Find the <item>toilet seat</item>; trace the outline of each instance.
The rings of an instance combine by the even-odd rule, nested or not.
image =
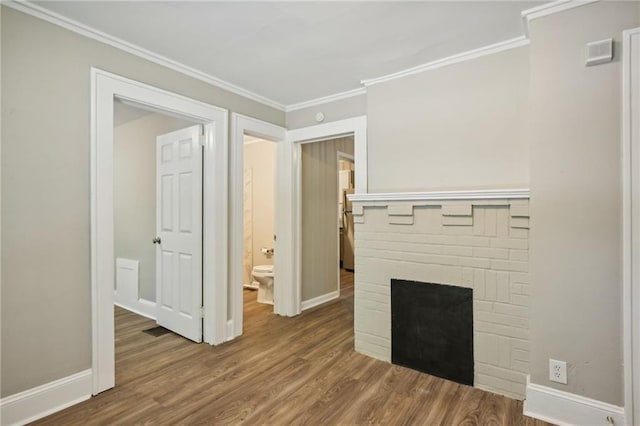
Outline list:
[[[254,282],[258,289],[257,300],[260,303],[273,304],[273,294],[274,280],[273,265],[255,265],[252,271],[252,275]]]
[[[265,274],[273,274],[273,265],[256,265],[258,266],[254,266],[253,271],[254,273]]]

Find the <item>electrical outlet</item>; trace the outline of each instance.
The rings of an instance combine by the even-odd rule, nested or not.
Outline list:
[[[549,380],[558,383],[567,384],[567,371],[566,362],[552,359],[549,359]]]

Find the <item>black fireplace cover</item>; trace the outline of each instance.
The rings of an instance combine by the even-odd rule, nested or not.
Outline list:
[[[448,285],[391,279],[392,350],[392,363],[467,385],[473,386],[474,378],[473,333],[473,312],[472,289]]]

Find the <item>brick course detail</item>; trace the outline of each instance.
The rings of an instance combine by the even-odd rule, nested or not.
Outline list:
[[[389,362],[391,357],[390,279],[400,279],[454,285],[473,289],[475,387],[520,399],[524,399],[526,380],[530,365],[529,326],[530,279],[529,274],[529,200],[513,200],[479,200],[459,202],[437,201],[416,202],[412,204],[389,202],[354,202],[355,236],[355,349],[359,352]]]

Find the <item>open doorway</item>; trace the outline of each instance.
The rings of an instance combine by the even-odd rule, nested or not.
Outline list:
[[[243,308],[245,316],[248,308],[256,314],[273,313],[274,297],[274,262],[276,254],[274,247],[275,223],[275,190],[276,146],[275,142],[258,137],[244,134],[243,149],[243,272],[242,280],[243,286]]]
[[[184,138],[176,136],[173,144],[178,146],[176,153],[178,157],[196,159],[187,152],[199,152],[202,148],[202,155],[198,157],[204,179],[198,179],[195,175],[191,182],[201,182],[201,208],[191,206],[190,212],[201,211],[201,221],[193,219],[191,225],[200,224],[202,229],[191,233],[201,240],[199,245],[203,255],[193,254],[193,259],[206,258],[207,262],[201,262],[198,274],[202,279],[201,310],[205,319],[198,318],[201,325],[200,338],[211,344],[223,342],[227,315],[227,287],[217,284],[226,282],[227,270],[226,238],[227,234],[227,133],[228,113],[223,109],[97,69],[91,69],[91,248],[92,326],[92,361],[93,395],[115,386],[114,311],[115,268],[114,211],[114,103],[119,99],[154,112],[160,112],[201,124],[202,132],[192,131],[190,143],[183,143]],[[183,178],[183,189],[187,187]],[[204,137],[196,138],[197,133]]]
[[[157,178],[156,173],[157,141],[158,136],[193,126],[194,122],[143,109],[117,100],[114,104],[114,226],[115,284],[114,303],[125,309],[156,320],[156,251],[158,245],[153,242],[158,235],[156,221],[157,205]]]
[[[121,384],[135,378],[142,367],[139,363],[126,362],[134,353],[145,352],[150,363],[161,354],[162,349],[154,347],[164,343],[171,332],[197,342],[202,342],[202,189],[202,149],[201,144],[202,126],[194,121],[142,108],[133,103],[116,100],[114,104],[113,139],[113,196],[115,279],[114,298],[115,384]]]
[[[352,204],[348,197],[355,192],[355,156],[338,151],[338,213],[339,235],[339,293],[341,297],[353,297],[354,287],[355,257],[354,234],[355,229],[354,224]]]
[[[152,374],[163,370],[158,367],[166,363],[167,353],[175,353],[178,348],[193,347],[202,340],[202,276],[203,272],[202,237],[203,210],[202,145],[203,126],[190,120],[140,108],[133,103],[116,101],[114,105],[113,154],[114,236],[115,278],[114,305],[115,386],[130,384],[143,379],[148,382]]]
[[[303,143],[301,149],[301,309],[306,310],[340,297],[343,284],[352,289],[354,264],[353,241],[353,222],[347,195],[353,193],[355,169],[353,135],[333,139]]]
[[[287,228],[291,226],[290,209],[286,208],[286,198],[290,192],[287,183],[291,177],[286,173],[290,165],[290,152],[285,142],[286,131],[282,127],[240,114],[233,113],[231,117],[230,172],[229,259],[229,303],[230,309],[226,339],[230,340],[243,334],[246,304],[251,302],[253,311],[258,311],[260,316],[269,313],[283,314],[285,299],[277,290],[286,286],[276,283],[288,281],[291,257]],[[264,278],[263,292],[273,305],[256,302],[261,284],[254,279],[253,269],[256,265],[274,269],[259,272],[260,278]],[[256,199],[266,195],[264,203],[255,204]],[[271,191],[273,191],[272,206],[267,207]],[[259,209],[266,209],[265,216],[260,216]],[[264,163],[270,164],[260,164],[261,156],[266,157]],[[255,228],[256,221],[262,223]],[[251,188],[246,187],[249,181]],[[257,290],[246,290],[251,287]]]
[[[298,315],[302,310],[302,187],[302,148],[305,144],[347,137],[353,137],[353,152],[354,160],[357,165],[355,172],[355,187],[354,196],[367,196],[367,117],[361,116],[288,131],[286,148],[290,151],[291,165],[291,195],[286,201],[290,201],[291,213],[291,252],[294,257],[291,267],[292,279],[279,287],[281,291],[289,296],[289,315]],[[335,216],[335,210],[329,214]]]
[[[355,194],[363,194],[367,193],[366,132],[366,117],[359,117],[288,131],[281,127],[239,114],[233,113],[231,117],[230,172],[230,213],[229,218],[230,230],[229,247],[230,265],[229,272],[230,294],[229,303],[231,307],[226,336],[230,340],[243,334],[243,177],[244,134],[248,134],[276,142],[276,193],[274,246],[275,250],[274,281],[274,313],[284,316],[295,316],[301,313],[301,194],[300,182],[301,170],[301,147],[304,143],[352,135],[354,142],[353,154],[358,165],[355,175]],[[332,210],[330,216],[337,217],[336,210]],[[337,228],[335,228],[337,253]]]

